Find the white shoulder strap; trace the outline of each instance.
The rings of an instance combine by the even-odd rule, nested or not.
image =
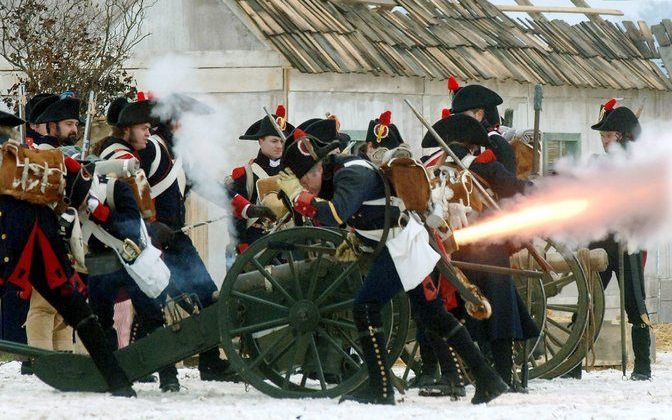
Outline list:
[[[100,157],[103,159],[109,159],[114,158],[118,151],[131,152],[131,149],[124,145],[119,143],[113,143],[107,147],[101,152]]]
[[[357,166],[364,167],[371,170],[377,170],[375,166],[372,163],[367,161],[363,159],[358,159],[356,160],[352,160],[347,162],[342,166],[347,167]]]
[[[153,135],[148,138],[148,142],[152,143],[156,150],[155,156],[150,166],[149,173],[145,175],[150,179],[157,171],[160,164],[161,160],[162,153],[160,143],[163,143],[162,139],[155,135]]]
[[[171,169],[167,175],[160,181],[153,186],[150,187],[150,194],[151,198],[155,198],[164,192],[177,180],[180,173],[183,173],[182,168],[182,162],[180,158],[179,158],[174,161]],[[184,194],[184,190],[182,186],[180,186],[180,190],[181,194]]]

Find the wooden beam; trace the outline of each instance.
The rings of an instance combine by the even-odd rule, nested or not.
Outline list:
[[[355,4],[364,4],[389,8],[393,8],[399,5],[393,0],[340,0],[344,3]]]
[[[543,15],[543,14],[535,12],[529,12],[530,17],[534,20],[546,22],[547,20]],[[518,5],[529,6],[534,6],[532,2],[529,0],[515,0]]]
[[[614,9],[591,8],[579,7],[566,7],[544,6],[534,6],[512,5],[495,5],[500,11],[507,12],[519,12],[528,13],[532,12],[541,13],[570,13],[575,14],[598,15],[623,16],[624,14],[622,11]]]
[[[590,5],[584,0],[571,0],[574,5],[578,7],[583,7],[590,8]],[[597,23],[603,23],[604,20],[598,15],[590,14],[586,15],[592,22]]]

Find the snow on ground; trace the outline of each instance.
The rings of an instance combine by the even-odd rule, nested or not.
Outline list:
[[[446,398],[425,398],[417,396],[417,391],[409,391],[405,396],[397,395],[398,405],[393,407],[370,406],[351,403],[339,404],[334,400],[282,400],[270,398],[253,389],[246,390],[244,385],[199,381],[197,369],[180,368],[181,393],[165,394],[158,391],[158,384],[135,384],[138,399],[115,398],[107,395],[86,393],[61,393],[47,386],[34,377],[19,375],[19,362],[9,362],[0,366],[0,418],[23,419],[54,419],[91,417],[125,419],[253,419],[257,420],[276,419],[331,419],[344,418],[350,420],[368,419],[437,419],[441,418],[486,419],[563,419],[616,418],[621,419],[672,418],[672,353],[658,353],[658,359],[654,367],[654,379],[650,382],[623,381],[619,370],[608,370],[584,374],[584,380],[556,379],[551,381],[535,380],[530,382],[530,394],[507,394],[486,405],[474,406],[469,403],[474,388],[468,387],[468,398],[453,402]]]

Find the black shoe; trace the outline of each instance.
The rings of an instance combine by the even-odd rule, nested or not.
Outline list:
[[[476,379],[476,386],[475,384],[476,391],[474,396],[471,401],[472,404],[477,404],[486,403],[491,401],[509,390],[509,386],[501,379],[497,373],[492,370],[488,367],[487,367],[490,371],[486,378]]]
[[[652,378],[650,372],[649,374],[643,373],[632,372],[630,379],[634,381],[650,381]]]
[[[433,384],[422,388],[419,393],[420,396],[433,397],[447,396],[454,400],[466,396],[466,390],[464,385],[459,378],[454,377],[454,375],[442,375],[440,379]]]
[[[180,386],[179,381],[177,377],[177,370],[174,365],[162,369],[159,371],[160,385],[160,390],[163,392],[180,392]]]
[[[409,381],[408,387],[409,389],[420,388],[430,387],[436,383],[435,377],[433,373],[432,374],[421,372],[420,374]]]
[[[156,375],[152,374],[149,374],[137,379],[136,382],[141,383],[155,383],[158,381]]]
[[[32,366],[32,362],[31,360],[21,361],[21,367],[20,371],[21,375],[32,375],[34,374]]]
[[[201,381],[215,381],[239,383],[241,379],[237,372],[233,369],[228,361],[220,358],[219,355],[219,348],[215,348],[200,354],[198,366]]]
[[[130,385],[125,387],[115,389],[110,391],[110,395],[117,397],[135,398],[138,396],[137,395],[133,388]]]
[[[384,397],[380,395],[380,393],[372,389],[368,386],[357,389],[356,391],[350,394],[346,394],[341,397],[338,404],[348,401],[356,402],[362,404],[392,405],[395,405],[395,398],[393,393],[389,393]]]

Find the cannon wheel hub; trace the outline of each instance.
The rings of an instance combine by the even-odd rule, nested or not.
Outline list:
[[[304,333],[308,332],[312,332],[316,330],[320,320],[320,315],[318,307],[311,301],[305,300],[299,300],[289,309],[289,318],[290,324],[296,331]]]

